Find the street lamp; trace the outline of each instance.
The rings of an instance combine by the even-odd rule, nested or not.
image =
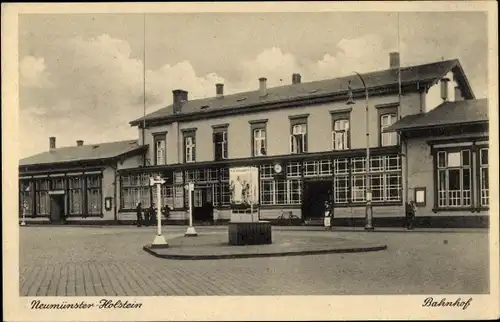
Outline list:
[[[371,202],[372,198],[371,184],[370,175],[370,151],[369,128],[369,100],[368,89],[364,80],[362,76],[358,72],[353,72],[358,76],[362,83],[365,91],[365,118],[366,122],[365,126],[366,134],[366,150],[365,173],[366,197],[365,220],[366,218],[365,230],[374,230],[373,223],[372,225],[373,219],[372,206]],[[355,104],[351,85],[351,81],[349,81],[348,90],[349,99],[345,104],[349,105]]]
[[[165,238],[162,234],[161,221],[161,185],[167,182],[159,176],[155,177],[150,177],[150,185],[152,189],[156,184],[157,194],[157,213],[156,211],[157,219],[157,231],[155,237],[151,246],[151,248],[165,248],[169,246]]]

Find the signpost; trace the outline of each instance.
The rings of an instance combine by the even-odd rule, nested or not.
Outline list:
[[[161,185],[165,183],[164,179],[158,176],[154,178],[152,176],[150,179],[150,186],[152,187],[156,184],[157,192],[157,232],[151,247],[154,248],[165,248],[169,246],[167,242],[162,234],[161,223]]]
[[[193,226],[193,208],[192,204],[193,204],[192,196],[194,189],[194,184],[193,182],[189,182],[189,183],[185,185],[185,188],[188,192],[189,213],[189,225],[185,234],[185,236],[189,237],[193,237],[197,236],[197,232]]]

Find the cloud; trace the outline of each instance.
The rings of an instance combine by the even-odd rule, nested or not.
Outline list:
[[[22,86],[29,87],[41,88],[46,87],[52,85],[48,78],[48,75],[46,71],[46,67],[44,58],[37,57],[31,56],[26,56],[19,62],[19,68],[20,82]]]
[[[25,56],[21,63],[21,99],[22,119],[28,119],[21,127],[21,155],[25,156],[46,150],[48,136],[57,136],[58,146],[73,145],[79,138],[90,143],[135,138],[138,132],[127,124],[132,120],[141,116],[143,111],[143,61],[134,56],[128,42],[105,34],[91,39],[74,38],[55,42],[50,62],[39,57]],[[226,93],[257,90],[259,77],[267,77],[269,87],[290,84],[292,73],[301,72],[304,82],[350,74],[353,70],[364,72],[382,68],[388,65],[388,50],[382,46],[382,41],[373,34],[358,38],[341,40],[331,53],[325,53],[320,61],[301,60],[292,53],[284,52],[280,48],[274,47],[264,50],[253,59],[242,62],[233,68],[239,73],[238,79],[225,79],[214,72],[200,76],[189,61],[182,61],[172,65],[166,64],[156,69],[146,71],[146,99],[149,112],[172,102],[172,90],[177,88],[188,90],[190,100],[215,95],[215,83],[224,82]]]

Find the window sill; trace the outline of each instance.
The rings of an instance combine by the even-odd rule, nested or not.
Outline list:
[[[462,207],[441,207],[437,208],[433,208],[432,211],[433,213],[444,212],[468,212],[466,211],[473,213],[482,211],[487,210],[489,210],[489,208],[480,208]]]
[[[380,201],[373,202],[372,200],[371,205],[373,207],[377,207],[398,206],[402,206],[402,201],[392,201],[378,202]],[[367,203],[365,202],[356,202],[354,203],[335,203],[333,204],[334,208],[338,208],[357,207],[366,207]]]
[[[65,217],[68,218],[93,218],[97,217],[102,218],[105,216],[101,213],[99,214],[70,214]]]

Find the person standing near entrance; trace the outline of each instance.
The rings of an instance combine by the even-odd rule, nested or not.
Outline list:
[[[137,227],[141,227],[142,225],[142,204],[143,203],[139,202],[136,208],[137,222]]]
[[[415,216],[416,210],[416,206],[414,201],[410,201],[406,203],[405,216],[405,229],[412,230],[413,228],[413,223]]]

